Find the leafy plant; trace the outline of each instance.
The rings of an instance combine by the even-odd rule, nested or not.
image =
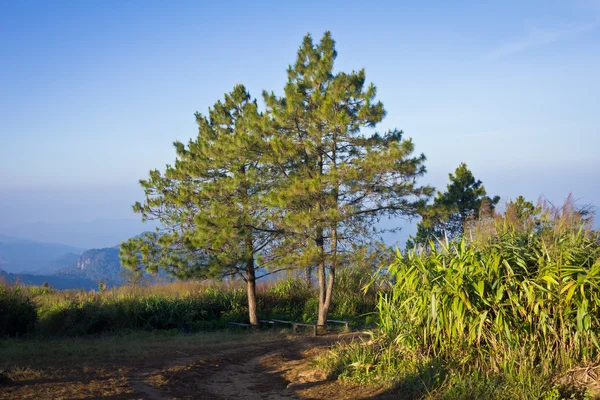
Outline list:
[[[569,202],[560,210],[543,204],[537,214],[530,214],[523,218],[535,218],[535,224],[516,220],[509,214],[480,220],[469,235],[453,241],[443,240],[398,255],[390,267],[380,272],[375,283],[389,289],[380,293],[377,308],[379,317],[378,328],[370,345],[359,347],[355,344],[344,350],[348,359],[341,370],[342,377],[357,375],[355,365],[370,365],[358,375],[363,379],[376,371],[375,376],[398,380],[408,372],[396,362],[390,360],[411,358],[418,354],[441,363],[444,369],[455,372],[446,376],[443,391],[451,398],[503,397],[538,397],[551,388],[553,376],[581,364],[598,363],[600,347],[596,328],[600,323],[600,237]],[[478,376],[477,381],[468,381],[467,376]],[[365,364],[364,355],[369,355],[370,361]],[[488,383],[480,387],[476,382]]]

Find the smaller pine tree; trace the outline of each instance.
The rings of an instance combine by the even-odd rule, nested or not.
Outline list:
[[[475,178],[465,163],[461,163],[454,172],[449,174],[450,183],[446,187],[446,191],[438,192],[432,204],[423,208],[421,212],[422,220],[418,223],[416,235],[407,241],[407,248],[411,248],[417,245],[426,245],[431,240],[436,238],[440,239],[445,237],[452,239],[463,234],[467,223],[485,215],[492,215],[497,204],[500,200],[500,196],[488,197],[483,183]]]

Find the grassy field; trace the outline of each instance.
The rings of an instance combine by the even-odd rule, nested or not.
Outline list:
[[[68,291],[58,291],[41,287],[10,287],[0,284],[0,335],[17,336],[25,335],[44,338],[59,336],[76,336],[135,331],[176,330],[190,330],[194,332],[213,331],[228,328],[228,322],[247,322],[247,301],[245,289],[241,283],[176,282],[168,284],[145,287],[119,287],[100,292]],[[308,287],[302,279],[292,278],[275,282],[259,284],[257,292],[260,317],[264,319],[279,319],[299,321],[310,321],[315,319],[318,303],[315,289]],[[340,275],[338,292],[331,311],[331,319],[349,319],[354,326],[365,324],[369,313],[374,312],[376,297],[374,292],[363,295],[361,291],[362,282],[354,271],[348,270]]]

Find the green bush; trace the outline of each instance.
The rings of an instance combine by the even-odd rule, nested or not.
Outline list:
[[[33,329],[37,317],[35,304],[27,297],[23,294],[19,286],[11,287],[6,285],[0,284],[0,337],[5,336],[16,336],[30,333]]]

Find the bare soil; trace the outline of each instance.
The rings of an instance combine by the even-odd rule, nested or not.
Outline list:
[[[265,336],[259,333],[241,343],[229,342],[207,346],[187,347],[182,351],[175,349],[157,352],[156,356],[116,361],[114,359],[78,361],[74,364],[57,360],[57,364],[39,369],[12,369],[7,375],[12,381],[0,387],[0,399],[237,399],[325,399],[329,400],[348,399],[398,398],[398,394],[386,393],[386,388],[377,386],[358,386],[331,379],[323,372],[314,367],[314,358],[326,351],[334,343],[343,340],[351,340],[356,334],[330,334],[314,337],[302,335],[282,337]]]

